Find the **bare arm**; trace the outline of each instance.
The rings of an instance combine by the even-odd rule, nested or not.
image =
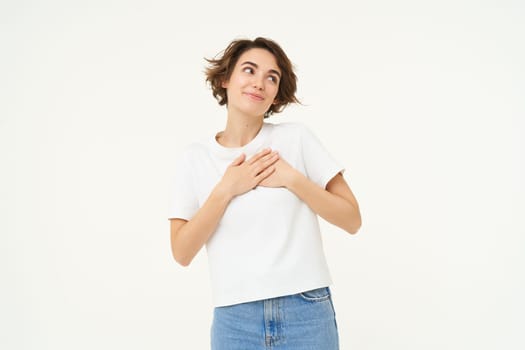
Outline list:
[[[191,220],[177,219],[170,219],[171,243],[172,254],[175,260],[180,264],[184,266],[189,265],[193,258],[207,241],[215,230],[223,215],[231,199],[221,188],[216,186],[206,201]]]
[[[170,226],[171,248],[174,259],[183,266],[189,265],[194,257],[215,231],[228,205],[233,198],[252,189],[275,170],[273,165],[279,158],[277,154],[268,149],[260,152],[247,161],[244,161],[244,154],[240,156],[230,164],[220,182],[216,185],[203,205],[190,220],[175,218],[170,219]]]
[[[324,219],[352,234],[356,233],[359,229],[361,225],[361,217],[359,207],[357,201],[341,173],[339,173],[330,180],[324,189],[309,179],[300,172],[292,167],[282,157],[275,164],[275,172],[270,176],[260,183],[260,185],[270,187],[286,187],[310,207],[313,211]]]
[[[293,192],[315,212],[324,219],[352,234],[356,234],[361,225],[361,217],[358,204],[352,192],[341,173],[338,173],[327,185],[325,190],[299,172],[297,172],[290,182],[288,188]]]

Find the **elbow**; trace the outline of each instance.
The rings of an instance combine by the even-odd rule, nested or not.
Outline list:
[[[353,218],[345,229],[345,231],[352,235],[354,235],[360,230],[362,223],[361,216],[359,215],[358,214],[357,218]]]
[[[354,226],[356,227],[352,227],[346,230],[349,234],[353,235],[357,234],[360,228],[360,226]]]
[[[347,232],[352,235],[353,235],[357,234],[360,228],[360,226],[351,226],[344,230]]]
[[[174,259],[178,264],[184,267],[189,266],[194,256],[188,250],[184,248],[183,244],[180,241],[180,235],[178,235],[178,231],[174,231],[172,228],[171,235],[171,252]]]
[[[191,261],[176,261],[178,262],[180,266],[184,267],[188,267],[190,265]]]
[[[183,267],[188,267],[192,261],[192,258],[183,254],[180,254],[174,251],[172,251],[172,254],[174,259],[177,263]]]
[[[191,261],[191,259],[179,258],[175,258],[175,261],[180,265],[183,267],[188,267],[190,265]]]

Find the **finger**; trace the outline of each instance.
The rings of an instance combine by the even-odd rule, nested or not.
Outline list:
[[[259,183],[269,176],[275,171],[275,167],[273,166],[271,166],[269,167],[260,173],[255,177],[256,182]]]
[[[251,163],[252,164],[247,163],[249,167],[251,167],[255,172],[257,174],[261,171],[262,171],[279,160],[279,154],[275,151],[266,156],[255,161]]]
[[[265,158],[261,159],[253,164],[250,165],[252,174],[257,175],[264,170],[275,163],[279,160],[279,155],[276,153],[272,153],[272,154]]]
[[[271,150],[270,148],[266,148],[264,149],[258,153],[252,156],[248,161],[249,164],[253,164],[255,162],[259,159],[263,157],[271,152]]]
[[[259,162],[267,162],[272,163],[277,160],[279,159],[279,153],[276,151],[274,151],[260,159]]]
[[[232,163],[231,162],[230,166],[236,166],[240,164],[244,161],[245,155],[244,153],[241,153],[238,157],[234,159]]]
[[[260,159],[266,155],[270,154],[271,150],[270,148],[266,148],[254,155],[247,161],[248,164],[252,164]]]

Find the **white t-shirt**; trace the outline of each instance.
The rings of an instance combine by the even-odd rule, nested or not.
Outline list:
[[[208,257],[214,306],[223,306],[293,294],[330,285],[331,279],[324,254],[317,215],[291,191],[283,188],[258,187],[232,199],[227,208],[216,230],[206,244]],[[220,145],[213,135],[186,147],[178,159],[172,202],[169,218],[179,218],[190,220],[207,199],[211,191],[220,180],[229,164],[243,152],[247,159],[267,147],[277,151],[289,164],[322,188],[337,174],[344,170],[330,155],[309,129],[302,124],[294,122],[275,124],[265,122],[256,137],[243,147],[229,148]]]

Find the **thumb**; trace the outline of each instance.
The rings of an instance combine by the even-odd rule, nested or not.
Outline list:
[[[230,166],[236,166],[242,163],[243,162],[245,158],[245,154],[243,153],[241,153],[238,157],[234,159],[232,163],[231,162]]]

